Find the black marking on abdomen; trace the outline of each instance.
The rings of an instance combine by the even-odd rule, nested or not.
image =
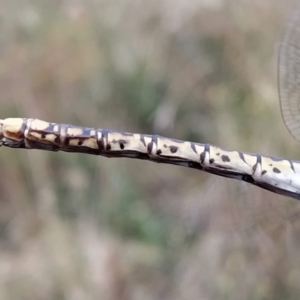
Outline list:
[[[19,138],[24,139],[25,135],[24,137],[25,130],[27,129],[27,119],[22,118],[24,119],[23,120],[21,128],[19,132],[18,131]]]
[[[126,144],[127,142],[128,141],[124,139],[120,139],[116,141],[120,144]]]
[[[147,152],[149,156],[151,155],[153,142],[152,140],[147,146]]]
[[[281,173],[281,172],[278,168],[274,167],[273,170],[274,173]]]
[[[228,155],[222,155],[221,158],[223,162],[230,162],[230,159]]]
[[[170,149],[171,154],[172,153],[176,153],[178,149],[178,147],[176,146],[171,146],[169,147]]]
[[[152,138],[151,142],[147,145],[147,149],[148,155],[151,155],[152,150],[153,146],[154,143],[157,147],[158,136],[159,137],[158,135],[153,135]],[[161,150],[159,148],[156,152],[156,155],[160,155],[161,154]]]
[[[200,163],[189,161],[188,163],[188,167],[191,168],[197,169],[200,170],[204,170],[204,169]]]
[[[290,163],[291,169],[295,172],[294,166],[292,161],[290,160],[287,161]]]
[[[146,147],[146,145],[145,138],[143,134],[140,134],[140,140],[145,147]]]
[[[248,175],[244,174],[243,176],[242,174],[241,180],[246,181],[244,182],[250,183],[256,185],[256,183],[254,179],[251,175]]]
[[[239,156],[243,162],[246,162],[244,156],[244,154],[242,152],[238,151]]]
[[[264,169],[261,174],[263,175],[267,173],[266,169],[265,171]]]
[[[113,139],[112,142],[112,143],[116,144],[114,143],[118,143],[120,147],[121,150],[122,148],[122,151],[125,147],[125,144],[128,142],[124,139],[121,139],[117,140]]]
[[[191,148],[197,155],[196,147],[194,142],[190,142]]]
[[[255,164],[254,164],[252,168],[253,172],[255,172],[258,164],[261,164],[262,158],[261,160],[261,155],[259,154],[256,155],[257,160]]]
[[[204,146],[204,150],[205,151],[201,152],[200,157],[200,163],[203,163],[205,159],[205,154],[207,153],[205,152],[210,153],[210,146],[209,144],[205,144]]]

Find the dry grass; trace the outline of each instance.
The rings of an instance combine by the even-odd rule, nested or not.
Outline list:
[[[213,177],[194,170],[123,159],[109,159],[73,154],[1,149],[0,162],[0,299],[125,299],[299,299],[299,206],[297,202],[232,181]],[[276,82],[277,47],[287,10],[286,3],[281,1],[184,1],[180,0],[118,1],[0,1],[0,63],[1,117],[34,117],[51,121],[94,127],[159,134],[253,152],[296,158],[298,146],[285,130],[279,111]]]

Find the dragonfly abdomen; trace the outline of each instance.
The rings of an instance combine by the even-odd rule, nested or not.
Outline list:
[[[300,199],[300,162],[238,151],[227,150],[211,145],[178,140],[155,135],[151,135],[114,131],[107,129],[101,129],[82,127],[66,124],[51,123],[36,119],[14,118],[8,118],[0,121],[0,139],[1,145],[13,148],[40,149],[51,151],[59,151],[74,152],[98,155],[109,157],[123,157],[141,159],[162,163],[172,164],[194,168],[224,177],[239,179],[271,191]]]

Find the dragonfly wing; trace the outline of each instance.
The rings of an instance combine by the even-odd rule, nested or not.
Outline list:
[[[292,135],[296,140],[300,141],[300,6],[299,4],[292,14],[287,24],[286,30],[280,47],[279,58],[279,63],[278,65],[279,69],[278,73],[279,79],[279,95],[282,115],[286,126]]]

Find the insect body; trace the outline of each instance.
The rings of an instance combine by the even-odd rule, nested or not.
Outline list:
[[[98,155],[109,157],[124,157],[148,160],[154,162],[178,165],[197,169],[221,176],[242,180],[268,190],[295,198],[300,200],[300,162],[255,154],[227,150],[207,144],[203,144],[167,138],[161,136],[111,131],[113,130],[81,127],[65,124],[50,123],[36,119],[9,118],[0,121],[0,141],[1,145],[13,148],[40,149],[51,151],[59,151],[74,152]]]

